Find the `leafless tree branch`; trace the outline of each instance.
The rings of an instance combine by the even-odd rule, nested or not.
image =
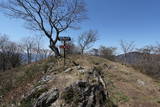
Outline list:
[[[50,43],[50,47],[55,53],[55,54],[59,56],[60,55],[57,46],[56,48],[56,44],[59,38],[59,34],[69,28],[71,28],[76,24],[80,22],[81,20],[86,18],[86,12],[84,0],[8,0],[8,2],[6,2],[0,3],[0,6],[2,10],[3,8],[3,12],[10,16],[14,18],[19,18],[24,20],[27,24],[28,25],[27,28],[34,30],[38,30],[45,34],[49,39]]]

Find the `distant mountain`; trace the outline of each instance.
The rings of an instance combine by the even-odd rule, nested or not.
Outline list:
[[[133,67],[150,76],[156,79],[159,79],[160,81],[160,55],[154,54],[148,54],[137,52],[129,52],[131,53],[123,54],[119,55],[116,57],[117,61],[128,64],[132,65]]]
[[[118,61],[125,62],[128,64],[136,64],[140,61],[145,60],[149,60],[147,61],[153,60],[159,62],[160,60],[160,55],[154,54],[143,53],[137,52],[130,52],[126,54],[123,54],[116,56],[116,58]]]

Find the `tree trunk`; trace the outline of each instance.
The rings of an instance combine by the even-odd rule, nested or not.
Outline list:
[[[27,61],[29,65],[31,62],[31,54],[29,48],[27,48]]]
[[[6,59],[5,58],[7,57],[3,56],[3,60],[2,67],[4,73],[6,69]]]
[[[56,47],[54,42],[50,40],[50,46],[49,46],[52,51],[54,51],[56,57],[61,57],[60,53],[57,47]]]
[[[83,56],[84,52],[84,48],[81,49],[81,53]]]

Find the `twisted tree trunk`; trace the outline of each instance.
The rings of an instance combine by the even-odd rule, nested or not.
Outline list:
[[[56,57],[61,57],[58,47],[56,47],[56,42],[54,42],[51,38],[50,40],[50,46],[49,46],[52,51],[54,52]],[[57,37],[57,39],[58,39],[58,38]]]

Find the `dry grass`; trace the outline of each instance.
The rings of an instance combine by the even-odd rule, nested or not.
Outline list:
[[[91,56],[84,56],[79,55],[75,56],[68,56],[66,64],[68,68],[70,67],[74,67],[75,65],[71,62],[74,61],[81,66],[85,67],[86,68],[91,69],[95,66],[99,66],[97,68],[102,70],[103,78],[104,79],[106,84],[107,84],[107,89],[110,93],[109,92],[110,96],[114,102],[116,104],[120,107],[160,107],[160,82],[156,81],[149,77],[137,71],[130,67],[127,67],[118,63],[112,62],[108,60],[102,58]],[[48,72],[44,75],[49,75],[53,77],[52,81],[48,82],[48,87],[51,88],[57,88],[61,91],[62,90],[66,87],[78,80],[84,80],[86,79],[86,75],[82,73],[78,73],[74,70],[66,73],[62,71],[64,71],[63,64],[63,59],[55,60],[54,58],[50,58],[50,59],[37,63],[25,66],[25,67],[18,68],[8,72],[1,74],[0,75],[0,79],[3,81],[0,81],[0,85],[5,88],[0,89],[0,94],[2,94],[6,96],[4,98],[6,102],[11,102],[15,100],[16,99],[20,99],[22,95],[33,88],[37,81],[41,79],[41,78],[48,69],[50,67],[53,69],[52,72]],[[144,82],[144,85],[140,85],[136,80],[140,80]],[[4,86],[9,86],[8,85],[13,87],[6,87]],[[8,84],[11,84],[12,82],[13,86]],[[6,91],[2,91],[2,89],[4,90]]]
[[[148,76],[139,72],[128,66],[122,65],[118,63],[112,62],[108,60],[102,58],[91,56],[78,56],[80,57],[75,59],[76,60],[77,59],[77,62],[85,66],[94,66],[98,64],[99,67],[104,71],[103,73],[105,82],[108,84],[108,90],[110,90],[110,95],[113,99],[116,104],[121,107],[160,107],[160,87],[159,83]],[[142,85],[137,82],[139,80],[144,82],[144,85]],[[105,67],[104,64],[108,65],[109,66],[109,70],[108,71],[108,67]]]

